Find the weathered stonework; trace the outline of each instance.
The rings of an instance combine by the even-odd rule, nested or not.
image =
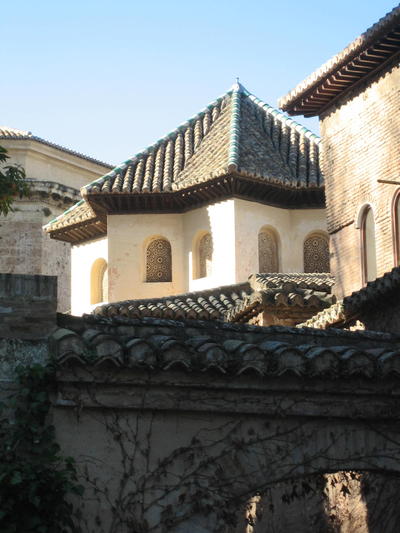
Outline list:
[[[79,188],[110,168],[105,164],[34,136],[30,133],[12,129],[0,127],[0,145],[7,149],[10,157],[6,164],[18,164],[22,166],[31,185],[31,193],[30,198],[16,199],[13,205],[14,210],[5,217],[0,215],[0,245],[2,252],[0,256],[0,272],[20,274],[38,274],[58,276],[58,310],[64,312],[71,310],[70,244],[53,241],[43,231],[43,226],[70,207],[79,199]]]
[[[0,338],[9,339],[44,339],[56,328],[57,284],[57,278],[52,276],[0,274]]]

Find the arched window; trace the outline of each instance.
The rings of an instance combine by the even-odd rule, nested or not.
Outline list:
[[[108,275],[107,262],[103,258],[99,258],[94,261],[91,270],[91,282],[90,303],[94,304],[108,301]]]
[[[328,236],[322,233],[317,232],[310,235],[305,239],[303,248],[304,266],[304,273],[318,272],[321,273],[330,272],[329,255],[329,243]]]
[[[278,238],[274,230],[266,228],[262,228],[258,235],[258,246],[259,268],[259,273],[278,272],[279,270],[279,253]]]
[[[370,206],[366,206],[363,211],[361,222],[361,245],[362,267],[363,284],[364,284],[377,278],[376,255],[375,232],[375,226],[373,212]]]
[[[395,266],[400,265],[400,189],[395,192],[392,207],[392,220],[393,242],[394,262]]]
[[[168,240],[164,238],[157,238],[152,240],[147,247],[146,254],[146,282],[172,282],[172,269],[171,246]]]
[[[194,278],[203,278],[211,275],[212,271],[212,264],[213,246],[212,237],[210,233],[204,233],[198,240],[196,245],[195,256],[195,265]]]

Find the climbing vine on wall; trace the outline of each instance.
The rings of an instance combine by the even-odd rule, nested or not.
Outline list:
[[[73,458],[63,458],[60,452],[60,448],[55,439],[55,429],[48,421],[50,405],[50,393],[52,386],[54,373],[51,367],[36,365],[30,367],[17,367],[17,390],[4,401],[0,403],[0,532],[5,533],[75,533],[79,531],[72,521],[73,507],[65,498],[69,495],[82,495],[83,489],[78,483]]]

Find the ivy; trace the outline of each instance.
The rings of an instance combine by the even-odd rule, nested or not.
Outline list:
[[[0,532],[5,533],[76,533],[80,530],[73,524],[73,505],[66,500],[68,495],[82,496],[83,487],[78,484],[74,461],[71,457],[63,458],[60,452],[60,448],[55,439],[55,427],[48,422],[50,406],[50,394],[54,381],[54,370],[48,366],[35,365],[30,367],[17,367],[17,392],[0,404]]]

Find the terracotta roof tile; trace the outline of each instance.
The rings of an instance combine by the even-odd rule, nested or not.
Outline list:
[[[241,84],[236,84],[233,88],[175,130],[145,150],[134,156],[82,189],[82,195],[95,212],[121,213],[162,211],[175,212],[194,208],[217,198],[237,195],[275,205],[302,207],[307,206],[322,207],[324,203],[323,180],[319,165],[319,138],[293,120],[252,95]],[[77,235],[68,234],[68,218],[64,218],[65,232],[54,237],[79,241]],[[54,230],[51,222],[46,229],[50,233]],[[215,180],[221,180],[214,188]]]
[[[393,10],[388,13],[361,35],[353,41],[343,50],[325,63],[287,94],[279,100],[279,107],[292,114],[303,114],[307,116],[318,114],[329,101],[361,78],[377,68],[389,58],[400,50],[399,32],[400,28],[400,7],[396,6]],[[358,67],[347,71],[346,67],[356,58]],[[329,86],[330,97],[324,96],[324,82]],[[313,95],[318,96],[313,106],[311,100]],[[374,56],[367,57],[370,51]],[[378,46],[378,50],[374,50],[374,45]],[[395,35],[390,34],[395,30]],[[334,88],[337,83],[337,90]]]
[[[400,377],[399,361],[400,347],[398,336],[364,332],[353,333],[336,330],[327,331],[278,327],[263,328],[229,324],[216,324],[212,327],[207,323],[199,321],[183,322],[150,318],[137,320],[123,317],[105,318],[93,316],[72,320],[61,315],[63,327],[55,331],[49,340],[58,365],[66,367],[87,366],[94,368],[109,367],[156,372],[170,370],[196,372],[213,371],[224,375],[239,376],[245,372],[251,373],[258,377],[275,377],[288,376],[304,378],[328,377],[332,379],[352,378],[379,379]]]
[[[182,189],[234,170],[243,175],[292,187],[319,187],[324,183],[319,169],[318,154],[319,138],[308,130],[255,97],[239,84],[213,102],[208,107],[148,148],[117,167],[111,172],[84,187],[85,194],[136,193],[151,193],[168,192]]]
[[[400,292],[400,267],[394,267],[391,271],[373,281],[368,282],[366,286],[346,297],[341,301],[322,311],[314,316],[309,320],[297,327],[312,327],[325,329],[331,327],[346,327],[352,324],[358,319],[362,320],[362,313],[367,310],[377,308],[381,305],[386,305],[390,302],[397,303]]]
[[[330,306],[335,300],[330,291],[335,279],[329,274],[319,273],[314,274],[300,273],[289,274],[273,273],[269,274],[255,274],[249,277],[249,282],[168,297],[137,300],[130,300],[102,305],[94,309],[94,314],[101,316],[125,316],[133,318],[151,317],[177,319],[221,320],[232,322],[245,322],[258,313],[266,306],[273,308],[287,308],[291,307],[319,309]]]
[[[136,300],[130,300],[108,304],[97,307],[94,311],[95,315],[110,317],[118,315],[133,318],[151,317],[175,319],[223,320],[226,312],[235,305],[236,301],[244,298],[251,290],[248,283],[242,283],[203,291],[187,293],[175,296],[159,298]]]

